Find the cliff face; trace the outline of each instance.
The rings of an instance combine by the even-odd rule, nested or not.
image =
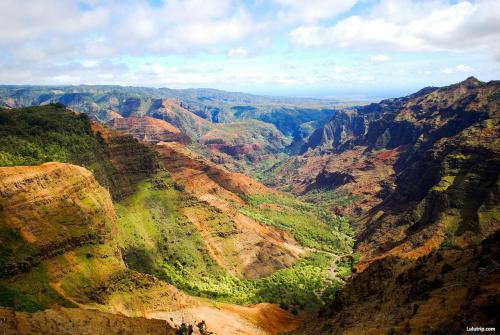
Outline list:
[[[106,149],[105,158],[110,167],[104,174],[96,176],[100,182],[108,188],[114,199],[119,200],[135,191],[137,183],[153,174],[158,168],[158,163],[153,151],[144,144],[131,136],[122,132],[114,131],[98,123],[92,123],[92,131],[99,137],[101,137]]]
[[[2,264],[0,275],[3,277],[27,271],[44,259],[49,258],[84,245],[101,243],[110,238],[112,232],[115,228],[115,213],[109,194],[94,178],[91,172],[81,167],[60,163],[47,163],[36,166],[0,168],[0,200],[1,258]]]
[[[358,199],[347,205],[337,206],[336,210],[342,214],[359,217],[384,200],[397,188],[398,197],[408,194],[401,202],[419,201],[440,180],[440,162],[453,151],[460,157],[460,149],[474,151],[485,146],[484,157],[471,158],[467,164],[493,154],[492,148],[496,146],[494,138],[498,135],[498,108],[499,82],[483,83],[474,78],[470,78],[463,82],[443,88],[428,88],[403,98],[385,100],[378,104],[373,104],[353,110],[338,113],[323,127],[316,130],[304,147],[305,152],[279,167],[276,171],[277,179],[297,193],[302,193],[317,189],[340,191],[354,195]],[[336,178],[341,175],[345,177],[342,181]],[[478,141],[474,141],[475,135],[480,137]],[[415,182],[418,178],[423,178],[422,182]],[[478,155],[482,155],[483,151],[479,150]]]
[[[221,194],[225,192],[233,193],[234,195],[241,196],[271,192],[271,190],[262,184],[240,173],[229,172],[183,146],[175,143],[159,143],[155,148],[168,170],[174,173],[178,173],[184,183],[195,192],[203,190],[210,187],[211,185],[200,183],[196,185],[196,181],[183,176],[180,173],[184,171],[194,170],[201,171],[205,174],[211,184],[214,183],[222,187]]]
[[[499,102],[500,86],[499,82],[483,83],[471,78],[461,83],[443,88],[407,101],[395,115],[393,123],[414,130],[402,132],[404,139],[390,132],[387,138],[383,135],[387,130],[368,131],[367,136],[368,145],[376,147],[386,139],[385,148],[410,144],[400,155],[394,166],[396,174],[393,188],[379,206],[374,208],[360,221],[359,226],[362,231],[358,239],[358,248],[366,260],[390,253],[400,253],[413,257],[425,254],[443,242],[464,246],[474,241],[479,241],[500,228],[498,182],[498,174],[500,170],[500,147]]]
[[[337,146],[330,146],[327,150],[318,148],[310,150],[303,158],[322,163],[306,185],[348,190],[360,197],[352,204],[339,209],[348,211],[353,206],[360,208],[355,223],[358,233],[355,249],[361,258],[356,267],[357,272],[321,314],[319,320],[314,321],[303,330],[302,334],[356,334],[360,333],[387,334],[430,334],[459,333],[472,324],[494,325],[494,309],[498,307],[498,233],[500,226],[499,172],[500,168],[499,82],[482,83],[472,77],[461,83],[438,89],[425,89],[408,97],[390,100],[361,109],[358,115],[363,116],[367,124],[361,135],[352,137]],[[363,172],[388,171],[386,175],[379,173],[368,182],[361,177]],[[358,188],[368,185],[379,192],[355,193]],[[361,205],[368,202],[374,206],[366,208]],[[307,161],[302,169],[312,167]],[[325,174],[338,178],[325,178]],[[348,173],[354,178],[345,178]]]
[[[497,319],[499,301],[498,294],[500,290],[499,247],[499,234],[495,234],[478,245],[459,249],[441,249],[417,260],[413,260],[389,257],[371,264],[366,270],[352,278],[343,289],[339,291],[333,302],[323,309],[317,319],[308,323],[298,334],[460,334],[473,325],[490,326],[494,327]]]
[[[176,100],[170,99],[157,99],[152,104],[149,113],[152,117],[166,121],[175,126],[192,139],[198,139],[203,134],[210,130],[212,125],[210,122],[202,118],[181,106]]]
[[[419,150],[400,159],[411,163],[396,176],[394,190],[381,204],[373,209],[358,223],[362,232],[358,238],[358,249],[367,261],[388,254],[396,253],[416,257],[427,253],[444,242],[462,246],[481,240],[500,228],[499,205],[500,198],[498,193],[500,164],[499,127],[492,118],[467,128],[455,136],[437,141],[427,151]]]
[[[259,305],[249,308],[227,305],[214,307],[210,302],[196,300],[156,277],[129,269],[122,237],[133,239],[138,236],[123,235],[123,230],[130,229],[117,220],[109,192],[98,183],[91,172],[82,167],[61,163],[48,163],[37,166],[0,168],[0,270],[0,305],[12,307],[17,311],[0,307],[0,328],[7,334],[88,334],[92,333],[121,334],[177,334],[176,328],[187,319],[193,326],[205,318],[210,329],[225,334],[266,334],[296,328],[299,322],[295,317],[274,305]],[[137,231],[142,232],[148,223],[140,219],[133,222]],[[254,251],[265,254],[267,245],[252,245]],[[268,312],[272,312],[282,319],[276,320],[266,319]],[[273,261],[268,258],[257,265],[262,267]],[[190,216],[186,211],[186,217],[204,221],[204,217]],[[185,209],[192,209],[185,193]],[[161,203],[172,211],[174,203]],[[169,192],[158,184],[158,192]],[[163,206],[155,215],[167,212]],[[154,317],[162,320],[148,320],[140,317]],[[253,237],[248,235],[249,243],[254,243]],[[147,212],[143,208],[138,217]],[[186,238],[194,238],[191,232]],[[67,309],[59,306],[79,308]]]
[[[237,162],[246,161],[253,164],[271,157],[279,152],[282,152],[288,143],[287,139],[272,125],[262,122],[254,120],[249,120],[244,122],[236,122],[225,124],[219,124],[200,138],[200,142],[208,148],[209,152],[213,155],[219,155],[223,160],[224,156],[228,157],[227,161],[230,162],[231,158]]]
[[[347,143],[357,137],[365,135],[366,125],[368,118],[361,115],[354,111],[338,111],[333,117],[330,122],[326,123],[323,127],[316,129],[310,136],[302,148],[302,152],[304,152],[311,148],[332,149],[340,149]]]
[[[184,144],[189,144],[191,141],[188,136],[183,134],[179,129],[165,121],[145,116],[146,117],[137,117],[115,118],[107,123],[106,125],[121,132],[130,134],[135,138],[143,142],[155,144],[161,141],[166,142],[178,142]]]
[[[142,318],[132,318],[121,315],[105,313],[91,310],[61,308],[56,310],[49,310],[33,313],[29,313],[17,312],[7,309],[0,308],[0,327],[5,335],[25,334],[70,335],[101,334],[116,334],[165,335],[174,335],[178,332],[166,322],[168,321]]]
[[[475,123],[498,115],[498,82],[483,83],[472,77],[460,83],[442,88],[426,88],[414,94],[401,98],[384,100],[377,104],[373,104],[353,110],[339,112],[324,126],[313,133],[304,147],[305,150],[320,148],[326,151],[342,152],[355,146],[361,145],[373,149],[393,149],[400,146],[409,145],[424,148],[444,137],[451,137]]]

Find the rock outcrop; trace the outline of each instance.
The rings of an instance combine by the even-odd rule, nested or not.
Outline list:
[[[184,144],[189,144],[191,141],[188,136],[184,134],[177,128],[166,121],[145,116],[146,117],[132,117],[120,118],[116,118],[106,123],[107,126],[118,131],[132,135],[135,138],[146,143],[155,144],[159,142],[178,142]]]
[[[181,105],[178,101],[171,99],[158,99],[153,102],[150,109],[149,114],[152,117],[166,121],[176,127],[186,135],[193,139],[197,139],[205,133],[210,130],[212,126],[211,122],[204,119],[181,106]]]
[[[107,187],[115,200],[121,199],[134,192],[137,183],[153,174],[158,168],[158,162],[154,152],[145,144],[134,138],[130,135],[118,131],[114,131],[98,123],[92,123],[92,129],[95,134],[102,139],[106,148],[106,159],[110,167],[105,174],[96,176],[101,183]]]
[[[18,312],[8,309],[0,308],[0,328],[5,335],[15,335],[19,334],[32,335],[40,334],[55,335],[84,335],[88,334],[153,335],[173,335],[178,334],[176,329],[170,326],[167,321],[161,320],[141,318],[132,318],[121,315],[105,313],[93,310],[89,310],[66,308],[54,309],[33,313]]]
[[[102,243],[111,237],[111,233],[115,228],[115,213],[109,193],[97,182],[91,172],[82,167],[61,163],[46,163],[38,166],[8,167],[0,168],[0,218],[2,261],[0,276],[4,277],[27,271],[42,260],[88,244]]]
[[[500,253],[499,234],[491,236],[476,246],[470,246],[462,249],[446,248],[435,251],[417,260],[413,260],[390,257],[372,263],[366,270],[352,278],[337,294],[333,302],[321,311],[317,319],[306,323],[302,329],[294,334],[328,335],[333,334],[460,334],[465,333],[466,328],[479,325],[483,327],[495,327],[498,315],[498,294],[500,290]]]
[[[498,300],[500,271],[498,258],[500,219],[499,173],[500,169],[500,126],[499,122],[500,82],[483,83],[472,77],[463,82],[443,88],[429,88],[404,98],[387,100],[361,109],[359,115],[364,117],[366,125],[360,136],[354,136],[335,147],[311,149],[304,157],[325,163],[317,171],[317,175],[349,172],[355,177],[363,168],[356,165],[363,161],[367,172],[378,169],[374,158],[378,158],[384,169],[389,172],[386,178],[373,178],[371,186],[380,190],[376,193],[359,194],[359,203],[376,200],[373,207],[359,212],[355,223],[358,233],[355,251],[362,257],[356,267],[357,272],[338,293],[333,301],[321,313],[319,319],[310,323],[299,334],[447,334],[464,332],[466,327],[477,324],[494,327]],[[340,187],[337,178],[330,183],[333,187],[355,191],[361,182],[355,178]],[[345,164],[350,159],[354,165],[350,167]]]

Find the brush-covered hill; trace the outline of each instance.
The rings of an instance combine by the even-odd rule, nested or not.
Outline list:
[[[305,192],[305,197],[329,199],[339,213],[348,213],[356,217],[357,239],[355,249],[360,258],[356,273],[316,321],[307,326],[303,334],[373,333],[378,334],[433,334],[460,333],[470,324],[494,326],[499,295],[498,236],[500,221],[499,173],[500,169],[500,133],[499,122],[500,82],[483,83],[472,77],[457,84],[440,88],[428,88],[407,97],[389,100],[342,114],[317,131],[321,136],[311,136],[306,152],[292,164],[301,164],[297,172],[310,177],[298,182],[288,178],[297,192]],[[291,170],[285,166],[277,175],[286,177]]]
[[[115,322],[130,333],[142,319],[125,319],[102,313],[113,313],[133,317],[159,318],[167,321],[169,329],[180,328],[184,319],[196,324],[204,319],[210,330],[220,334],[273,334],[294,329],[301,322],[290,312],[310,311],[319,307],[343,282],[331,271],[350,271],[348,267],[338,263],[338,255],[349,254],[352,247],[351,231],[345,220],[279,192],[274,191],[246,176],[231,172],[198,155],[179,142],[142,143],[131,136],[91,121],[83,114],[78,114],[58,104],[39,107],[0,109],[1,158],[0,177],[0,303],[12,329],[51,329],[77,333],[96,328],[98,322]],[[67,312],[62,307],[97,311],[94,319],[87,311],[63,328],[60,321],[74,318],[77,313]],[[164,324],[145,321],[145,328],[153,333]]]

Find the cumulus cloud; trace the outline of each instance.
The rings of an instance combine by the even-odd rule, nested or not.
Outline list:
[[[383,0],[365,16],[350,16],[332,25],[301,25],[290,32],[289,36],[294,43],[305,47],[318,46],[345,47],[361,49],[377,49],[411,51],[453,50],[457,51],[478,48],[492,49],[500,39],[500,21],[497,16],[500,11],[500,1],[494,0],[479,0],[475,2],[464,1],[456,3],[451,3],[444,1],[388,0]]]
[[[466,65],[460,64],[453,67],[451,67],[445,68],[440,70],[441,73],[446,74],[466,73],[469,73],[475,70],[471,67]]]
[[[341,84],[379,82],[382,77],[393,83],[398,69],[403,68],[414,74],[425,69],[439,69],[432,73],[448,79],[455,78],[449,74],[486,73],[492,77],[499,73],[483,56],[492,54],[500,63],[500,22],[497,18],[500,7],[500,1],[488,0],[467,1],[441,0],[420,1],[416,0],[268,0],[166,0],[153,2],[149,0],[33,0],[29,2],[0,0],[0,69],[0,83],[35,84],[67,84],[90,83],[157,86],[220,86],[222,82],[234,85],[266,85],[270,87],[311,84],[325,87],[333,81]],[[423,54],[442,50],[455,51],[453,61],[423,57],[417,61],[399,53],[393,62],[389,56],[398,51],[417,51]],[[399,80],[410,78],[407,74],[400,74]]]
[[[302,0],[273,0],[282,8],[278,13],[278,18],[290,22],[307,22],[309,23],[331,18],[349,10],[356,4],[357,0],[310,0],[306,1]]]
[[[385,62],[391,60],[391,57],[388,56],[383,54],[377,54],[379,55],[374,55],[370,57],[370,61],[376,63]]]
[[[249,54],[248,50],[244,48],[239,47],[237,48],[231,48],[228,52],[228,56],[231,57],[245,57]]]
[[[24,1],[0,1],[0,13],[2,13],[2,18],[0,21],[0,46],[6,46],[19,44],[42,37],[48,34],[57,34],[63,36],[73,36],[85,32],[101,28],[108,22],[110,13],[108,9],[104,8],[98,8],[87,11],[82,11],[77,1],[53,0],[33,0],[28,3]]]
[[[147,0],[127,1],[106,0],[81,2],[76,0],[33,0],[28,4],[23,1],[0,1],[0,10],[2,17],[0,24],[0,47],[14,56],[25,53],[23,49],[39,50],[37,54],[30,52],[35,59],[47,58],[55,56],[69,59],[79,56],[98,58],[114,56],[125,53],[135,55],[168,52],[184,52],[216,45],[237,42],[251,34],[262,30],[266,23],[255,21],[244,4],[234,0],[212,0],[208,6],[205,0],[168,0],[161,6],[151,6]],[[59,53],[53,50],[54,41],[58,41]]]

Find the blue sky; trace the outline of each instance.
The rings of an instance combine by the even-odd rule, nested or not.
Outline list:
[[[273,95],[376,99],[407,94],[426,86],[441,86],[462,80],[471,75],[485,81],[500,79],[500,0],[459,1],[433,0],[161,0],[46,0],[14,1],[0,0],[0,84],[111,84],[179,88],[206,87]]]

